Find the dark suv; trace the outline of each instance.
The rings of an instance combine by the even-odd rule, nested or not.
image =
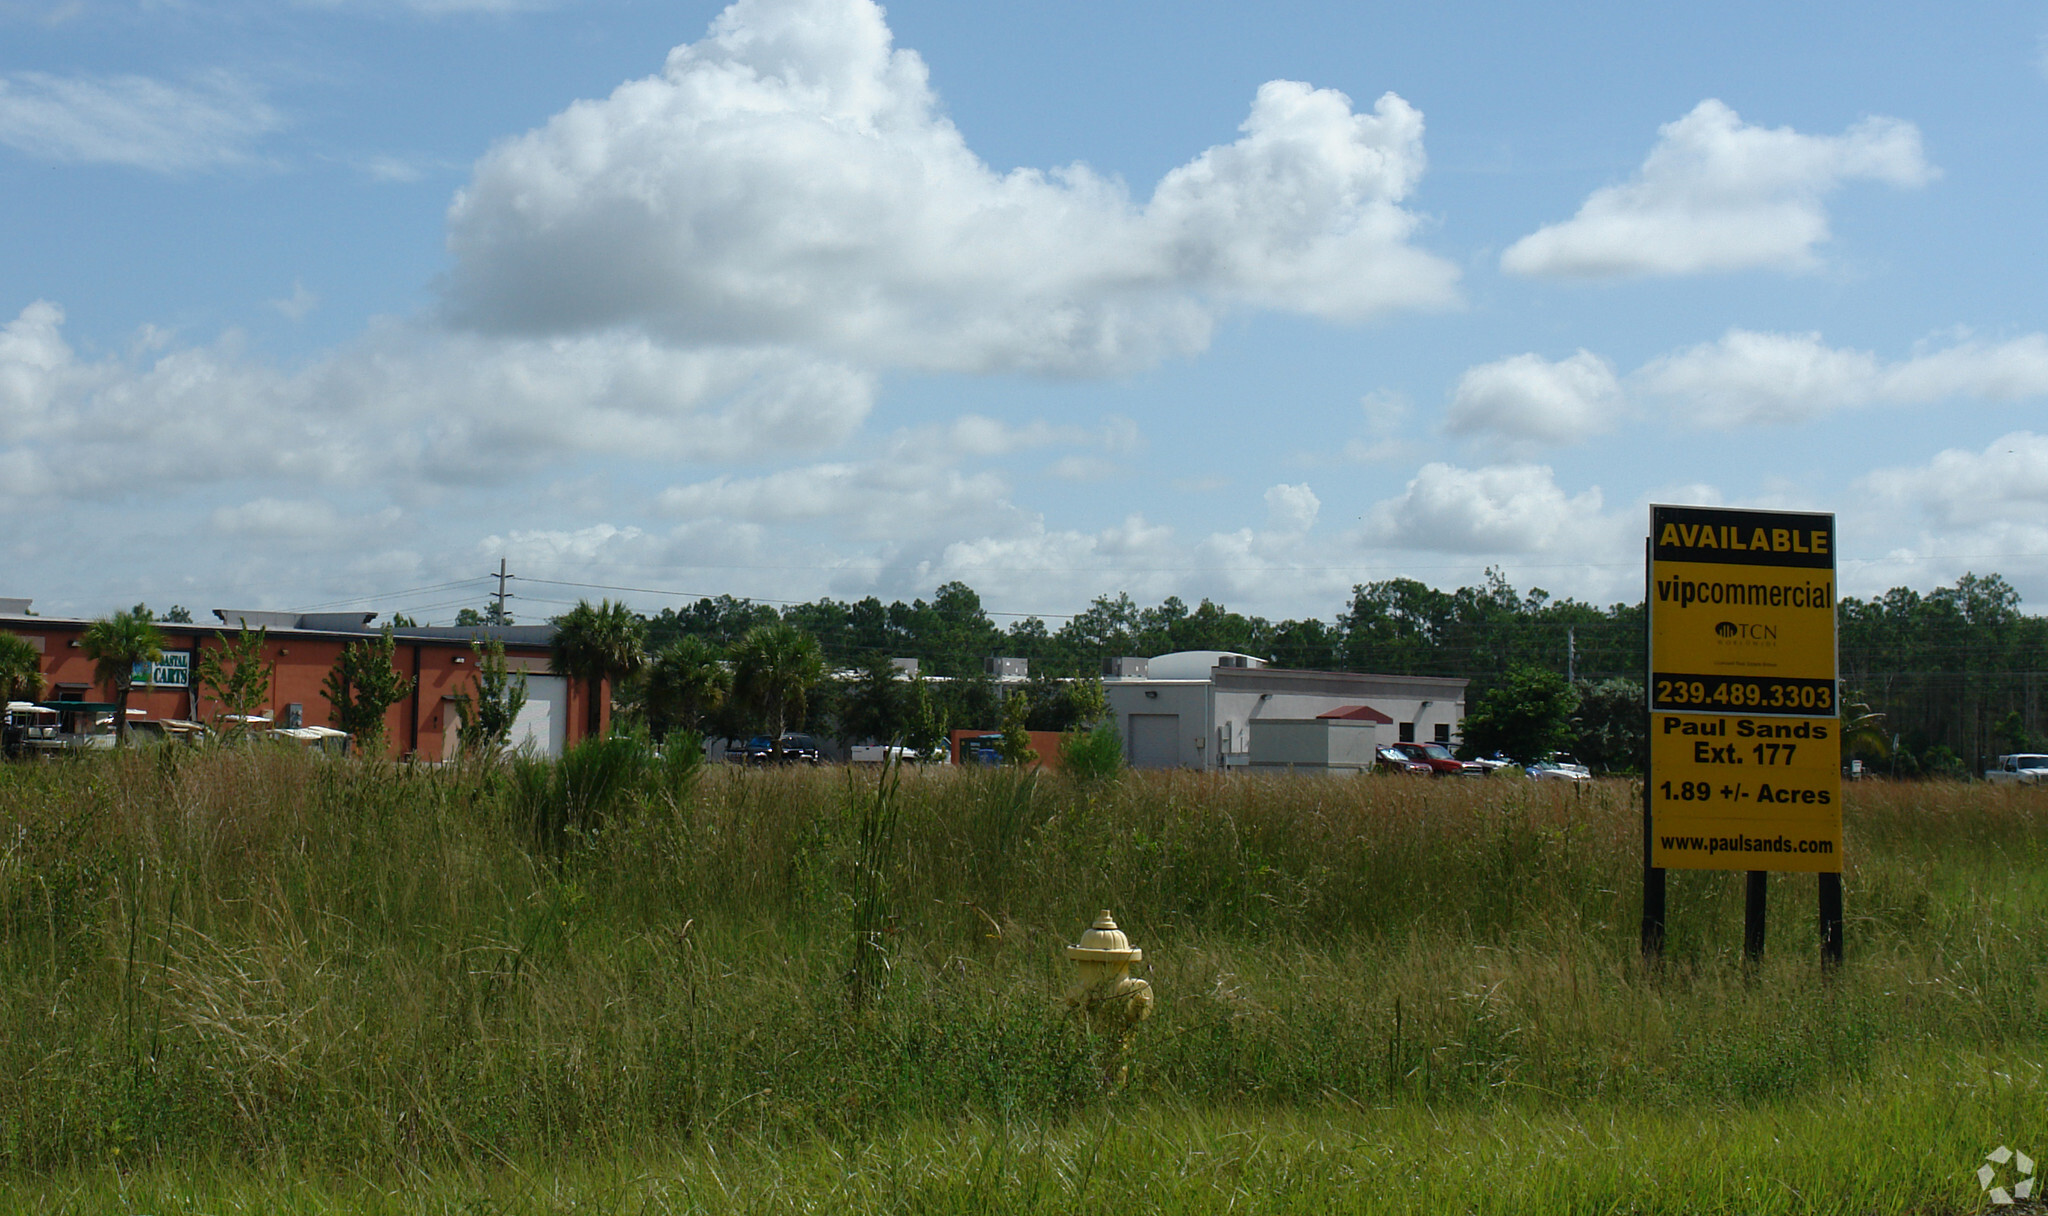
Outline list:
[[[786,733],[781,736],[780,762],[818,764],[821,760],[821,752],[814,738],[806,734]],[[728,750],[728,759],[735,759],[750,765],[772,764],[778,761],[774,741],[770,736],[750,737],[742,746]]]
[[[1486,770],[1480,764],[1461,761],[1455,758],[1446,746],[1438,743],[1401,742],[1391,746],[1409,758],[1428,765],[1436,776],[1483,775]]]

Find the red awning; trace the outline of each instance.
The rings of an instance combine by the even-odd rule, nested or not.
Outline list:
[[[1355,705],[1340,707],[1318,715],[1318,719],[1335,719],[1370,722],[1377,724],[1393,724],[1393,718],[1369,706]]]

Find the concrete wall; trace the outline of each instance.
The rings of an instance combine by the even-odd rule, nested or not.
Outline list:
[[[1375,725],[1368,722],[1328,719],[1287,720],[1263,718],[1253,723],[1250,730],[1249,768],[1255,771],[1367,771],[1373,767],[1377,745]]]
[[[1126,759],[1136,767],[1211,767],[1221,763],[1212,759],[1211,684],[1203,680],[1148,680],[1104,680],[1104,689],[1124,743]],[[1145,732],[1135,727],[1131,718],[1137,715],[1174,717],[1171,762],[1162,763],[1154,757],[1139,754]]]

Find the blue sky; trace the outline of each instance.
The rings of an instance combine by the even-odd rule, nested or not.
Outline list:
[[[2048,341],[2040,213],[2048,15],[2039,5],[1719,7],[1054,4],[998,6],[808,0],[656,4],[619,0],[0,0],[0,509],[35,524],[0,539],[0,592],[86,615],[129,604],[395,609],[445,621],[505,556],[536,613],[601,584],[649,611],[682,595],[913,597],[958,577],[998,612],[1070,613],[1101,592],[1204,597],[1270,616],[1336,615],[1355,582],[1405,575],[1456,586],[1497,565],[1515,584],[1606,602],[1640,594],[1640,539],[1652,500],[1837,511],[1850,593],[2000,571],[2037,607],[2048,594]]]

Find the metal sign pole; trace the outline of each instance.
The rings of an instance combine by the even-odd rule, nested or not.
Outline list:
[[[1821,943],[1821,959],[1824,971],[1832,971],[1843,962],[1844,947],[1842,875],[1838,872],[1819,874],[1819,923]]]
[[[1645,768],[1643,790],[1643,888],[1640,948],[1645,962],[1653,965],[1662,962],[1665,935],[1666,898],[1665,871],[1653,863],[1651,771]],[[1646,537],[1644,549],[1645,593],[1644,635],[1646,663],[1645,690],[1649,689],[1649,633],[1652,539]],[[1646,695],[1645,738],[1649,737],[1652,722]]]
[[[1752,964],[1760,962],[1764,953],[1766,933],[1766,904],[1768,872],[1759,870],[1747,871],[1746,890],[1744,949],[1746,960]]]

